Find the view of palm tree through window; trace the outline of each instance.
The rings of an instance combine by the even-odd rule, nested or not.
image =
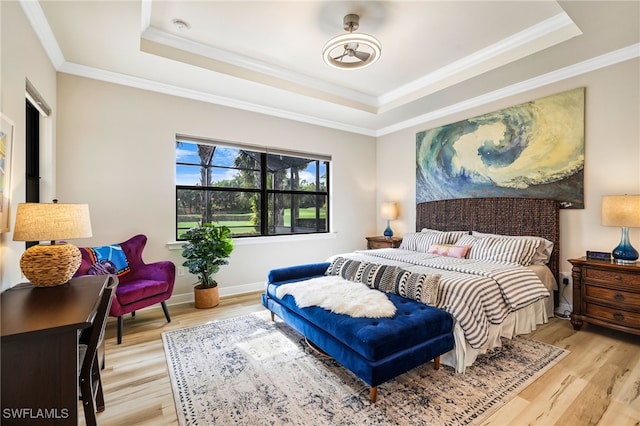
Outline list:
[[[178,139],[176,145],[176,236],[179,241],[188,229],[206,223],[213,223],[230,227],[233,236],[254,236],[328,232],[329,172],[329,161],[298,156],[278,154],[227,146]]]

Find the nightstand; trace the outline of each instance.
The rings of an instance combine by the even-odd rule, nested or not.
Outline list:
[[[573,311],[571,315],[571,322],[575,330],[579,330],[584,322],[595,324],[617,330],[640,335],[640,264],[630,265],[615,264],[610,261],[589,260],[584,257],[577,259],[568,260],[573,266],[572,272],[573,282]]]
[[[371,237],[366,237],[367,243],[367,249],[392,248],[398,248],[402,241],[402,237],[391,237],[390,239],[383,236],[373,236]]]

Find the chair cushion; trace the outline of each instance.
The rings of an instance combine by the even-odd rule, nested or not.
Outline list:
[[[116,294],[118,301],[121,305],[125,305],[136,302],[160,294],[167,292],[169,285],[166,281],[162,281],[142,279],[127,281],[125,286],[123,282],[117,289]]]

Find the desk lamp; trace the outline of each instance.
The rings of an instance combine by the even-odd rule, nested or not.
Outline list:
[[[91,237],[92,233],[88,205],[84,204],[60,204],[55,199],[53,203],[19,203],[17,209],[15,228],[13,236],[13,241],[50,241],[50,244],[40,244],[31,247],[24,252],[20,260],[20,266],[23,274],[33,285],[41,287],[49,287],[63,284],[68,282],[79,268],[81,261],[81,253],[77,247],[69,243],[55,241],[70,239]]]

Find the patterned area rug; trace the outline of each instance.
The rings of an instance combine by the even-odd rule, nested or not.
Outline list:
[[[503,340],[503,347],[481,356],[465,374],[456,374],[448,365],[434,371],[432,362],[416,368],[378,387],[378,401],[373,405],[369,399],[370,387],[336,362],[313,351],[298,333],[276,318],[276,323],[270,321],[268,311],[231,319],[164,333],[163,340],[172,383],[179,423],[183,425],[435,425],[464,425],[477,422],[507,402],[568,353],[562,349],[526,338]]]

